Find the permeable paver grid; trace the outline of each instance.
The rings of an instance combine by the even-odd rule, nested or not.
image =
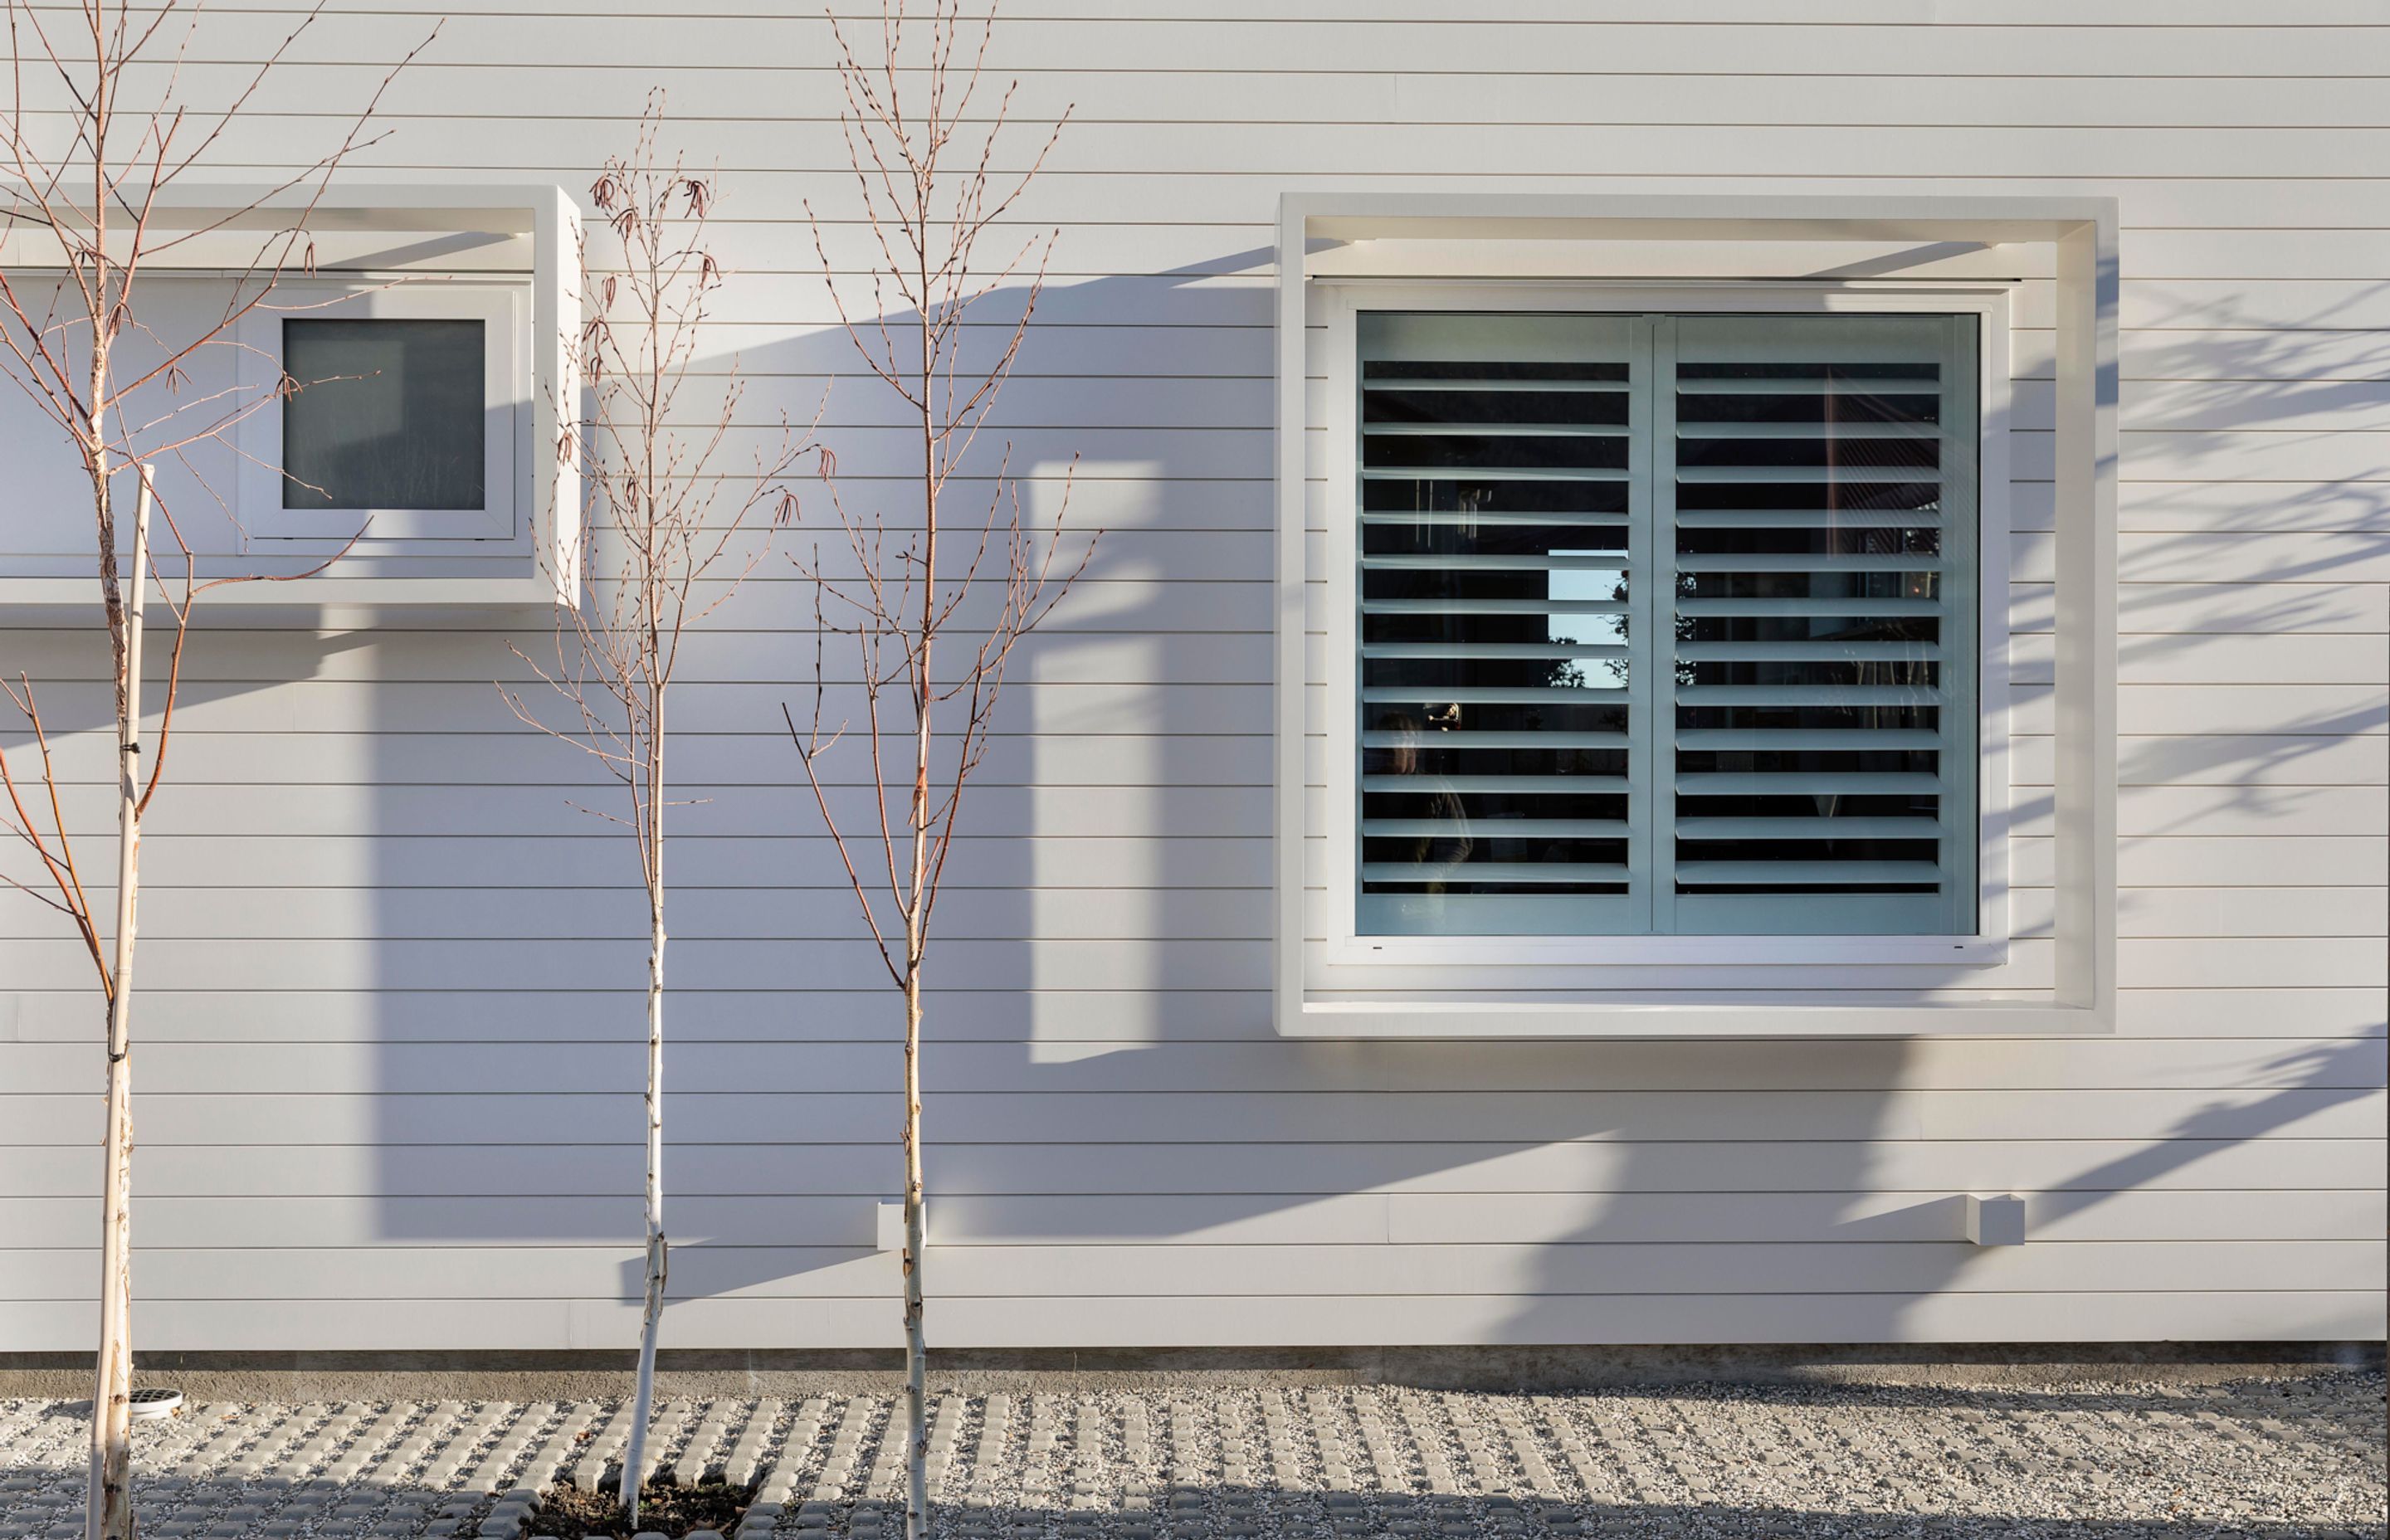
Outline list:
[[[1375,1387],[1253,1387],[936,1396],[932,1407],[932,1533],[962,1540],[1164,1540],[1572,1535],[2172,1540],[2221,1535],[2383,1539],[2385,1522],[2384,1379],[2379,1373],[2190,1387],[2080,1383],[1989,1389],[1717,1385],[1558,1394],[1484,1394]],[[148,1540],[411,1540],[423,1536],[579,1538],[542,1515],[551,1487],[616,1485],[627,1413],[615,1402],[200,1404],[168,1420],[136,1424],[136,1509]],[[829,1394],[662,1403],[649,1446],[651,1480],[731,1482],[752,1491],[737,1540],[863,1540],[901,1534],[904,1457],[895,1397]],[[81,1535],[86,1424],[69,1403],[0,1400],[0,1537]]]

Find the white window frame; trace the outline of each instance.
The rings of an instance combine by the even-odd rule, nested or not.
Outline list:
[[[2008,869],[2009,813],[2009,308],[2006,286],[1903,287],[1896,290],[1730,282],[1697,286],[1561,280],[1419,283],[1350,278],[1318,282],[1325,303],[1327,515],[1322,569],[1330,628],[1325,649],[1328,956],[1333,963],[1446,967],[1471,964],[1957,963],[1985,969],[2006,962],[2011,940]],[[1364,934],[1357,928],[1356,732],[1351,702],[1358,699],[1356,648],[1358,478],[1361,452],[1357,417],[1357,316],[1365,310],[1583,314],[1973,314],[1979,328],[1977,672],[1976,926],[1969,934],[1733,935],[1696,934],[1511,935]],[[1673,710],[1652,704],[1653,724]],[[1674,837],[1655,825],[1650,839]]]
[[[278,281],[266,303],[241,318],[236,327],[242,399],[263,403],[234,428],[239,463],[236,514],[251,540],[314,542],[337,550],[360,530],[359,542],[515,540],[528,519],[531,496],[530,284],[522,281],[360,276]],[[479,320],[483,323],[484,506],[467,509],[285,507],[284,399],[272,391],[283,368],[283,324],[317,319]]]
[[[2113,1032],[2115,1004],[2115,716],[2116,208],[2114,199],[2022,198],[1785,198],[1398,194],[1292,193],[1280,198],[1277,285],[1274,1023],[1283,1035],[1336,1038],[2038,1035]],[[2056,284],[2054,621],[2053,927],[2030,974],[1972,960],[1818,962],[1820,938],[1800,938],[1801,962],[1646,963],[1639,937],[1633,964],[1477,961],[1438,968],[1342,961],[1311,912],[1319,892],[1345,876],[1313,872],[1322,840],[1350,811],[1323,802],[1317,789],[1337,758],[1311,730],[1325,674],[1310,608],[1340,570],[1310,526],[1324,432],[1308,379],[1314,278],[1422,275],[1478,283],[1529,273],[1566,276],[1574,309],[1593,271],[1572,259],[1567,242],[1648,242],[1670,272],[1679,243],[1749,243],[1729,270],[1740,279],[1797,280],[1819,293],[1901,288],[1942,289],[1926,308],[1950,312],[1949,284],[1845,281],[1779,249],[1820,241],[1908,248],[1912,262],[1997,245],[2044,246]],[[1897,272],[1903,263],[1872,262],[1861,272]]]

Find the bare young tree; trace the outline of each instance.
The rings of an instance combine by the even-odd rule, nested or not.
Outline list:
[[[687,403],[711,300],[725,279],[708,239],[714,183],[660,152],[662,96],[651,95],[630,154],[608,158],[590,197],[615,246],[595,265],[585,236],[580,255],[585,321],[570,353],[589,394],[585,421],[559,403],[560,455],[583,465],[583,533],[572,585],[584,602],[559,611],[550,663],[515,653],[569,708],[560,725],[551,724],[512,690],[501,690],[520,720],[592,755],[628,797],[625,815],[585,810],[625,828],[633,842],[649,907],[645,1128],[645,1290],[634,1413],[622,1475],[623,1502],[636,1528],[669,1260],[663,1213],[662,1119],[666,808],[675,806],[666,775],[667,702],[686,635],[734,595],[796,507],[785,480],[811,445],[784,417],[747,474],[725,475],[719,457],[738,423],[745,389],[734,361],[726,375],[697,376],[696,400]]]
[[[199,575],[199,558],[154,483],[152,466],[226,433],[276,392],[230,390],[181,393],[203,353],[234,347],[240,320],[267,304],[278,276],[303,256],[306,224],[336,169],[372,141],[366,132],[389,82],[437,35],[437,27],[383,79],[331,149],[232,210],[215,210],[196,221],[165,219],[174,187],[203,163],[322,8],[307,11],[224,103],[195,107],[182,97],[181,68],[196,31],[198,6],[174,0],[136,9],[123,0],[82,0],[71,6],[7,0],[10,94],[0,125],[0,368],[70,446],[90,489],[99,610],[111,654],[118,789],[118,853],[112,931],[104,936],[60,811],[58,773],[29,676],[7,691],[32,728],[51,823],[46,835],[29,813],[23,789],[0,756],[11,831],[34,853],[36,884],[8,881],[66,915],[91,957],[107,1016],[101,1305],[85,1521],[93,1540],[129,1538],[134,1527],[130,1491],[130,1334],[131,1030],[141,818],[161,782],[193,604],[203,592],[252,574]],[[262,211],[274,225],[228,280],[223,303],[192,327],[162,330],[148,323],[142,279],[183,245],[250,225]],[[153,583],[165,589],[174,628],[160,719],[145,777],[140,738],[145,597]],[[122,485],[129,470],[137,483],[128,579],[121,537]],[[152,546],[152,510],[162,522],[180,570],[172,587]]]
[[[871,317],[853,314],[818,216],[808,203],[817,252],[845,331],[867,372],[899,399],[908,430],[918,427],[919,461],[910,499],[898,522],[854,509],[831,488],[844,551],[799,565],[815,587],[816,648],[813,709],[804,729],[783,709],[804,776],[890,979],[904,998],[904,1310],[908,1438],[906,1536],[926,1534],[928,1447],[920,1067],[924,986],[935,903],[968,784],[989,749],[998,697],[1017,645],[1044,621],[1087,567],[1096,537],[1057,572],[1070,484],[1067,474],[1050,531],[1025,529],[1007,446],[982,515],[947,545],[944,503],[976,440],[1018,356],[1043,286],[1055,234],[1036,234],[985,266],[978,254],[1043,166],[1070,114],[1066,109],[1017,174],[993,171],[1017,82],[972,119],[995,16],[966,22],[958,0],[932,0],[925,19],[910,21],[903,0],[883,0],[878,56],[867,64],[831,19],[845,103],[841,120],[874,256]],[[850,717],[829,725],[826,638],[853,646],[874,813],[852,837],[830,794],[824,757],[854,725]],[[975,302],[1017,280],[1023,289],[1018,315],[992,354],[970,341],[965,324]]]

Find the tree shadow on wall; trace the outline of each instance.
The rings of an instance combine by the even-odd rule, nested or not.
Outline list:
[[[1997,1264],[1960,1238],[1956,1192],[2023,1190],[2052,1220],[2143,1186],[2381,1085],[2375,1043],[2218,1066],[2215,1106],[2147,1120],[2167,1154],[2144,1162],[2026,1159],[2032,1102],[2071,1086],[1996,1088],[1973,1145],[1946,1119],[1947,1047],[1899,1043],[1295,1043],[1269,1027],[1271,488],[1270,290],[1207,279],[1266,270],[1272,253],[1248,250],[1172,274],[1050,289],[1002,409],[1032,520],[1049,518],[1069,456],[1080,454],[1073,530],[1107,529],[1086,583],[1025,651],[964,823],[934,960],[927,1074],[936,1332],[951,1344],[1284,1333],[1306,1342],[1694,1341],[1717,1335],[1706,1293],[1729,1284],[1785,1299],[1771,1337],[1883,1341],[1919,1331],[1918,1304]],[[471,1347],[546,1341],[563,1299],[575,1343],[629,1343],[636,1303],[641,914],[627,849],[566,804],[591,793],[571,758],[526,738],[479,679],[508,670],[500,638],[476,626],[382,639],[398,661],[373,696],[370,827],[326,832],[320,869],[353,869],[372,920],[321,967],[251,979],[261,1052],[159,1084],[169,1135],[147,1158],[212,1171],[267,1125],[307,1156],[274,1218],[239,1244],[331,1249],[361,1194],[372,1218],[350,1259],[310,1254],[322,1301],[291,1307],[309,1339],[351,1341],[376,1283],[474,1301]],[[694,796],[675,837],[666,1164],[675,1255],[668,1344],[893,1343],[894,1257],[876,1250],[874,1203],[895,1194],[899,1020],[777,726],[777,703],[810,692],[810,596],[774,563],[710,630],[680,701],[679,772]],[[749,351],[752,411],[810,414],[824,378],[839,375],[824,432],[857,500],[904,494],[902,431],[832,331]],[[2182,761],[2258,813],[2294,798],[2302,761],[2380,730],[2383,708],[2358,701],[2261,736],[2127,740],[2125,771],[2180,780]],[[2308,625],[2329,611],[2330,563],[2307,557],[2243,572],[2271,610],[2242,624]],[[353,1092],[265,1102],[198,1086],[276,1083],[277,1073]],[[2255,390],[2249,413],[2313,416],[2313,389]],[[1244,1301],[1194,1296],[1226,1279],[1274,1300],[1266,1327]],[[1087,1297],[1066,1308],[1031,1305],[1066,1274]],[[144,1286],[172,1294],[181,1262],[167,1251]],[[2170,644],[2127,635],[2127,667]],[[2020,824],[2042,815],[2042,793],[2021,787]],[[351,955],[376,988],[341,993]],[[349,1035],[308,1041],[328,1007]],[[844,807],[869,806],[851,757]],[[1436,1301],[1433,1329],[1404,1307]]]

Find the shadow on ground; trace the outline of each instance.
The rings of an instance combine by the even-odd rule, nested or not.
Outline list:
[[[2291,1540],[2379,1540],[2385,1527],[2309,1522],[2218,1511],[2233,1498],[2230,1493],[2183,1494],[2182,1512],[2107,1517],[1904,1509],[1855,1490],[1850,1507],[1699,1500],[1581,1502],[1521,1494],[1446,1495],[1194,1485],[1168,1487],[1135,1508],[1106,1496],[1095,1507],[1073,1508],[1065,1501],[932,1504],[932,1534],[955,1540],[1257,1540],[1263,1536],[1447,1537],[1554,1535],[1674,1535],[1768,1540],[1832,1536],[1839,1540],[1909,1540],[1919,1536],[1964,1535],[1972,1540],[2199,1540],[2227,1536]],[[320,1483],[273,1480],[181,1482],[160,1477],[135,1486],[142,1534],[155,1539],[314,1536],[385,1540],[421,1536],[484,1536],[494,1495],[373,1484],[319,1492]],[[758,1513],[729,1534],[739,1540],[893,1540],[904,1533],[900,1498],[790,1504],[777,1517]],[[79,1470],[32,1472],[72,1498],[54,1506],[9,1508],[0,1529],[14,1540],[61,1540],[83,1534]],[[541,1518],[519,1534],[577,1540],[581,1532]],[[677,1537],[684,1530],[669,1521],[660,1533]]]

